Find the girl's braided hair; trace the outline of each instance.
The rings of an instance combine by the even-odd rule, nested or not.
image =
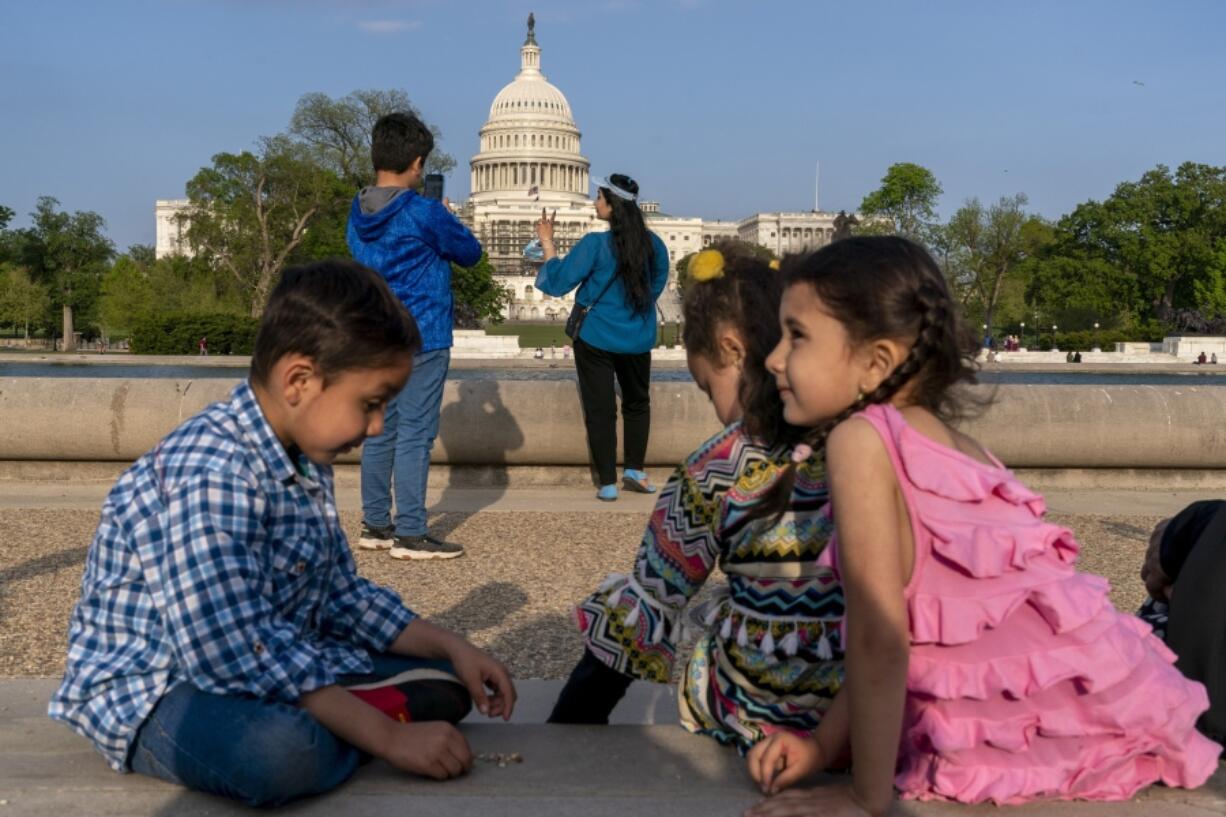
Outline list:
[[[725,365],[718,345],[721,325],[736,329],[745,348],[738,395],[743,412],[743,426],[749,435],[770,446],[795,444],[804,436],[805,430],[785,423],[782,416],[782,404],[773,375],[766,369],[765,360],[781,338],[778,315],[783,288],[781,273],[737,242],[723,241],[712,245],[723,255],[723,273],[717,277],[703,281],[691,279],[686,286],[683,302],[684,327],[683,341],[688,353],[703,356],[717,366]]]
[[[889,401],[904,385],[913,384],[912,400],[945,421],[957,421],[980,403],[955,385],[976,383],[976,339],[961,321],[940,268],[926,250],[910,240],[894,236],[862,236],[841,240],[810,254],[786,259],[782,269],[785,286],[809,285],[828,311],[844,326],[851,344],[857,345],[884,338],[914,339],[906,357],[872,392],[863,395],[833,418],[807,433],[804,442],[818,451],[834,427],[870,405]],[[777,516],[787,508],[794,485],[796,464],[792,463],[752,516]]]

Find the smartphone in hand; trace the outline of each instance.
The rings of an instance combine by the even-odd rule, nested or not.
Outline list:
[[[444,185],[444,178],[443,174],[434,173],[425,175],[423,194],[426,197],[441,201],[443,199]]]

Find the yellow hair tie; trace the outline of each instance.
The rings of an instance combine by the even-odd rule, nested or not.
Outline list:
[[[769,267],[773,270],[779,271],[780,267],[780,259],[772,259],[769,263]]]
[[[723,277],[724,273],[725,260],[721,252],[713,249],[708,249],[700,252],[693,258],[688,266],[687,271],[690,278],[699,282],[705,282]]]

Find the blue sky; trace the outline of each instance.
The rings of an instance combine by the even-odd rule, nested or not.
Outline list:
[[[815,161],[821,161],[821,208],[853,210],[893,162],[913,161],[932,169],[945,189],[940,208],[947,215],[965,199],[1027,193],[1032,210],[1053,218],[1152,167],[1190,160],[1226,166],[1226,2],[931,0],[927,2],[652,0],[525,0],[521,3],[435,0],[114,0],[99,2],[0,0],[0,203],[17,210],[22,226],[39,195],[54,195],[66,209],[101,212],[118,247],[154,242],[153,200],[183,196],[184,183],[216,153],[250,148],[258,137],[285,130],[297,98],[315,90],[337,97],[359,88],[402,88],[443,134],[442,147],[459,161],[446,186],[452,199],[467,194],[469,161],[494,94],[516,74],[527,12],[535,11],[544,72],[571,102],[594,172],[627,171],[667,213],[734,219],[761,210],[812,209]]]

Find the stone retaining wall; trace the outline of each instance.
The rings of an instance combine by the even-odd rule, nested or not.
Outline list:
[[[1014,468],[1226,469],[1226,387],[1205,387],[1004,385],[977,389],[996,398],[986,412],[966,424],[966,430],[992,449],[1005,463]],[[227,394],[234,380],[0,378],[0,461],[131,461],[145,452],[179,422]],[[576,465],[586,463],[588,454],[575,381],[456,380],[446,384],[440,436],[433,455],[434,462],[462,465]],[[719,427],[706,397],[690,382],[652,384],[653,415],[649,465],[673,466]],[[357,462],[356,451],[341,462]]]

